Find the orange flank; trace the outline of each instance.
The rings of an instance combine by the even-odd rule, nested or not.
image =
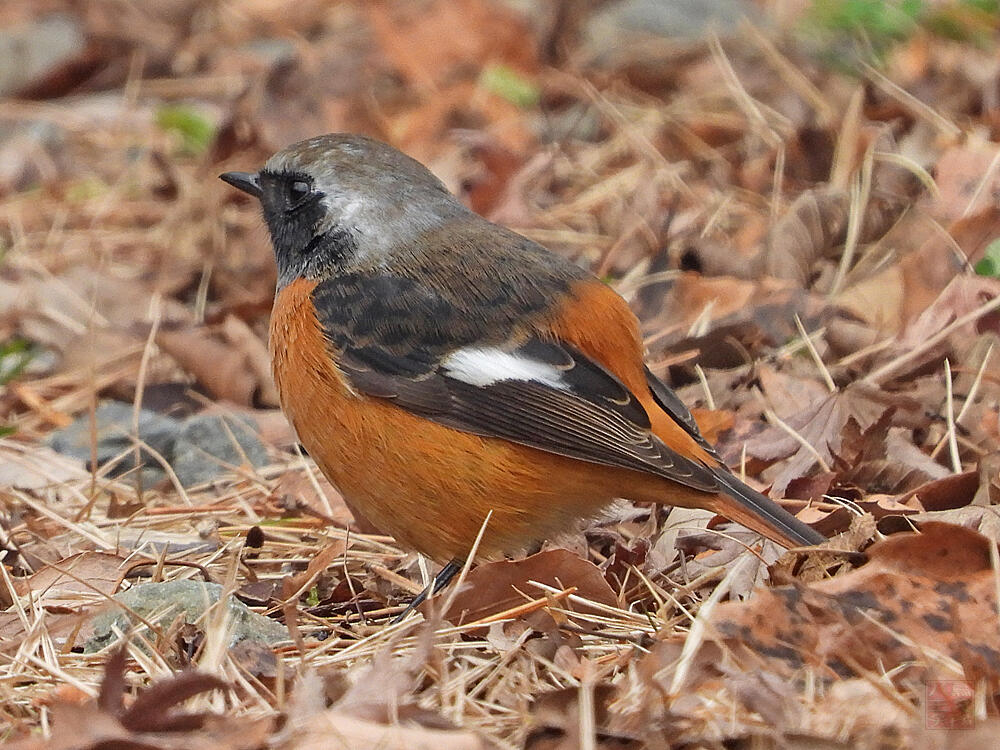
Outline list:
[[[609,287],[597,281],[578,282],[572,289],[570,300],[561,307],[550,329],[556,337],[574,346],[617,377],[634,394],[649,416],[652,432],[675,452],[710,466],[719,464],[688,433],[657,405],[647,383],[638,321],[623,299]],[[594,320],[601,320],[601,325],[595,327]]]
[[[306,449],[347,500],[379,528],[441,562],[466,557],[489,511],[493,511],[477,557],[487,560],[532,549],[598,515],[607,504],[618,497],[689,507],[708,507],[780,541],[783,536],[733,500],[688,488],[654,475],[577,460],[504,440],[462,432],[413,414],[385,400],[354,392],[332,359],[310,296],[316,282],[298,279],[279,291],[272,316],[270,338],[274,375],[284,408]],[[617,362],[616,375],[637,393],[650,416],[655,433],[676,450],[709,462],[716,462],[657,406],[646,386],[634,317],[612,291],[597,286],[552,324],[551,331],[602,363]],[[583,321],[595,317],[611,321],[614,335],[591,338]],[[595,304],[609,309],[593,310]]]

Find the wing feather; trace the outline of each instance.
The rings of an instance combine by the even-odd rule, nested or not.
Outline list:
[[[424,287],[409,280],[397,283],[382,276],[372,289],[372,293],[396,293],[396,299],[364,308],[365,295],[358,291],[332,293],[319,285],[313,296],[326,338],[336,354],[339,367],[357,391],[373,397],[390,400],[399,407],[460,431],[499,438],[579,460],[654,474],[705,492],[717,492],[720,484],[712,468],[681,456],[650,431],[650,418],[636,396],[614,374],[566,342],[525,333],[515,340],[502,340],[496,330],[470,331],[468,317],[453,328],[458,334],[449,338],[447,318],[461,314]],[[349,309],[329,302],[347,298],[354,303]],[[699,437],[692,421],[683,428]],[[461,369],[449,370],[448,362],[461,362]],[[404,297],[409,294],[416,295],[411,306]],[[490,369],[492,351],[496,368]]]

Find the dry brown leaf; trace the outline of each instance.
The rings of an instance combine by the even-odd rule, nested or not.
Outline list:
[[[850,202],[848,192],[827,187],[801,193],[769,233],[760,264],[765,274],[778,278],[790,280],[803,287],[808,287],[814,264],[846,239]],[[873,196],[867,207],[859,236],[860,242],[870,242],[885,233],[902,212],[905,204],[897,198]]]
[[[967,679],[1000,679],[1000,627],[995,616],[997,601],[989,548],[992,543],[980,534],[947,523],[923,523],[920,534],[897,534],[867,550],[868,563],[851,573],[813,584],[762,591],[745,603],[737,602],[719,605],[712,614],[709,637],[730,648],[738,661],[749,665],[766,661],[770,668],[790,674],[807,664],[820,668],[825,678],[858,676],[860,670],[883,673],[909,663],[924,670],[938,664],[941,657],[951,658],[961,666]]]
[[[381,723],[356,717],[335,708],[311,717],[309,725],[295,734],[287,747],[291,750],[353,750],[357,748],[378,748],[382,750],[486,750],[487,744],[472,731],[464,729],[439,729],[410,725]]]
[[[914,445],[912,431],[904,428],[889,428],[894,413],[887,413],[866,430],[862,431],[855,420],[849,420],[843,429],[841,447],[834,457],[837,471],[838,496],[854,500],[847,488],[856,487],[858,496],[903,492],[935,478],[942,478],[950,473],[948,469],[936,462]]]
[[[117,555],[94,551],[85,551],[43,567],[29,577],[13,579],[15,593],[22,597],[29,595],[42,606],[39,617],[48,638],[62,647],[68,639],[80,640],[82,631],[91,615],[105,605],[106,597],[114,593],[120,582],[125,560]],[[28,633],[23,622],[15,609],[0,614],[0,651],[10,651],[20,646],[29,633],[35,630],[35,621],[31,620]],[[4,590],[0,595],[0,600],[6,607],[12,603]]]
[[[310,513],[319,515],[329,522],[342,527],[347,527],[355,518],[341,495],[315,467],[310,467],[311,477],[305,469],[285,471],[278,479],[272,489],[272,494],[277,497],[284,507],[295,508],[307,508]]]
[[[938,187],[939,199],[936,206],[943,217],[948,220],[959,220],[965,216],[987,210],[995,204],[996,196],[1000,188],[1000,172],[990,167],[999,153],[997,144],[984,142],[964,144],[947,149],[940,155],[935,166],[935,181]]]
[[[252,406],[261,383],[249,363],[245,352],[215,338],[205,328],[185,328],[161,328],[156,337],[157,345],[177,361],[179,365],[196,378],[201,385],[215,398],[244,406]]]
[[[822,702],[822,707],[812,713],[808,722],[812,730],[823,736],[844,736],[845,727],[849,728],[852,740],[847,746],[851,748],[864,747],[877,747],[879,738],[889,733],[896,734],[900,727],[912,727],[915,723],[913,710],[872,680],[859,678],[836,682],[831,685]],[[910,747],[930,747],[917,743]],[[824,747],[826,743],[812,747]]]
[[[100,602],[89,605],[78,604],[69,610],[59,606],[50,611],[46,610],[40,619],[44,622],[44,634],[52,642],[61,646],[69,642],[71,648],[77,645],[86,637],[82,633],[89,618],[101,608]],[[14,652],[22,646],[31,631],[26,629],[19,613],[12,608],[0,613],[0,652],[7,654]],[[4,596],[1,601],[7,606],[9,597]],[[33,627],[38,620],[32,620],[29,625]]]
[[[525,743],[525,750],[576,750],[582,746],[580,706],[581,688],[566,688],[542,694],[531,707],[531,718],[534,726]],[[595,733],[590,746],[596,750],[638,750],[647,747],[636,738],[616,733],[612,725],[614,718],[607,709],[616,690],[609,684],[599,683],[587,688],[593,695]]]
[[[892,264],[879,273],[864,277],[843,289],[835,298],[836,304],[864,323],[869,329],[873,329],[883,336],[893,335],[899,332],[904,323],[905,305],[907,288],[904,271],[900,264]]]
[[[961,275],[954,277],[940,293],[931,305],[925,308],[901,333],[895,346],[884,355],[888,361],[922,345],[929,339],[957,319],[972,312],[1000,294],[1000,280],[981,276]],[[970,340],[989,323],[989,318],[971,322],[954,332],[951,342],[945,341],[925,352],[923,357],[917,359],[899,370],[900,375],[916,370],[940,358],[943,352],[953,347],[954,342]]]
[[[978,469],[958,474],[954,474],[928,482],[903,494],[896,498],[899,503],[919,511],[938,511],[964,507],[971,503],[980,484]]]
[[[23,445],[0,440],[0,486],[31,490],[37,490],[70,481],[86,478],[89,474],[84,467],[83,462],[58,453],[45,446],[34,445],[29,448]]]
[[[262,406],[279,407],[279,400],[271,369],[270,356],[265,342],[260,339],[244,321],[232,315],[227,315],[222,324],[222,333],[232,346],[244,353],[246,361],[256,378],[257,384],[256,399]]]
[[[532,33],[516,13],[500,5],[477,0],[433,0],[416,4],[386,0],[374,0],[364,5],[381,47],[396,68],[419,89],[433,91],[466,68],[479,69],[487,62],[501,62],[523,72],[530,72],[538,68]]]
[[[670,295],[665,302],[661,316],[682,331],[687,331],[695,321],[701,319],[716,320],[747,309],[759,288],[754,282],[740,280],[730,277],[706,277],[689,272],[681,275],[672,286]]]
[[[416,647],[404,656],[396,655],[391,647],[382,647],[366,665],[355,670],[355,674],[346,676],[340,668],[324,669],[324,676],[312,671],[307,672],[297,684],[288,707],[288,725],[289,747],[342,747],[346,750],[357,747],[414,748],[486,748],[475,732],[456,727],[442,716],[419,706],[414,693],[425,670],[435,668],[431,629],[425,628],[417,636]],[[333,705],[327,708],[326,697],[335,697]]]
[[[533,581],[561,589],[575,587],[577,596],[610,606],[618,606],[617,598],[601,571],[593,564],[564,549],[551,549],[530,556],[522,560],[486,563],[473,569],[466,578],[464,587],[457,594],[444,618],[453,622],[470,622],[504,611],[545,595],[543,591],[529,582]],[[539,627],[552,621],[549,615],[535,611],[528,620]],[[563,602],[563,606],[582,611],[588,611],[587,605]]]
[[[98,699],[84,701],[57,699],[50,705],[51,736],[45,743],[32,737],[9,745],[17,750],[95,750],[112,747],[128,750],[208,750],[252,750],[261,746],[273,730],[273,720],[239,718],[203,712],[199,713],[177,710],[177,706],[188,699],[209,691],[228,689],[228,683],[214,676],[193,671],[184,671],[159,681],[140,693],[130,705],[125,704],[125,658],[123,649],[117,649],[108,659]]]
[[[747,441],[746,446],[749,455],[770,461],[790,457],[782,464],[773,480],[772,492],[781,495],[792,480],[806,475],[817,462],[817,453],[830,467],[834,461],[834,456],[841,453],[845,429],[851,420],[863,432],[868,430],[891,408],[913,408],[914,404],[907,399],[860,383],[854,383],[813,403],[809,407],[784,421],[797,433],[796,437],[777,425],[769,427],[759,435]]]
[[[92,600],[99,594],[113,594],[120,582],[125,560],[118,555],[95,551],[85,551],[46,566],[27,578],[15,581],[15,590],[22,596],[30,592],[37,599],[45,603],[59,602],[66,605],[67,599],[79,601],[79,594],[91,595],[86,599]]]
[[[761,388],[770,406],[776,414],[784,419],[811,410],[819,402],[829,396],[829,391],[819,379],[780,372],[768,364],[763,364],[756,369]]]

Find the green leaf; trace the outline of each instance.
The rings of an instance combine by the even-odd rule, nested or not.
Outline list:
[[[158,110],[156,116],[157,125],[168,132],[174,132],[180,135],[182,143],[182,150],[188,153],[196,155],[204,153],[210,145],[215,135],[215,126],[201,114],[191,107],[182,105],[165,105]]]
[[[974,266],[975,273],[982,276],[996,277],[1000,277],[1000,237],[990,242],[986,248],[983,256]]]
[[[309,606],[317,606],[319,603],[319,592],[318,587],[314,585],[310,589],[307,595],[306,600],[306,604]]]
[[[31,344],[23,339],[13,339],[0,345],[0,384],[5,384],[20,375],[36,353]]]
[[[485,67],[480,76],[480,86],[522,108],[528,108],[536,106],[540,98],[540,92],[536,85],[516,71],[506,66],[499,64]]]

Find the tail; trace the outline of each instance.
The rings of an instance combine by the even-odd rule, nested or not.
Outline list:
[[[815,545],[826,541],[826,537],[822,534],[796,518],[767,497],[746,485],[726,470],[719,470],[715,474],[723,493],[712,510],[763,535],[787,548]]]
[[[655,406],[644,402],[653,425],[653,432],[672,450],[704,467],[715,481],[721,493],[707,503],[701,498],[689,501],[694,507],[706,507],[765,536],[786,548],[815,545],[827,540],[823,535],[797,519],[767,497],[744,484],[731,473],[713,448],[700,433],[697,423],[681,400],[646,368],[646,378]],[[682,484],[686,483],[683,478],[667,476]]]

